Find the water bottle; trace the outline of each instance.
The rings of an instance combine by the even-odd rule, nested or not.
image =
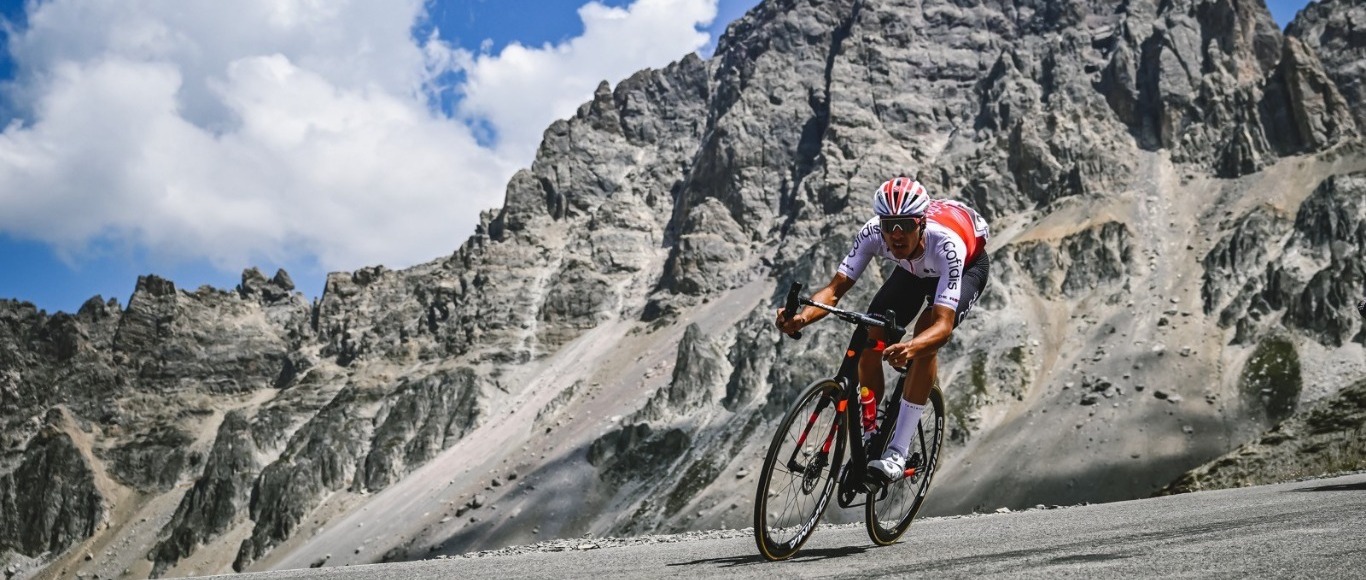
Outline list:
[[[877,400],[872,391],[867,386],[861,386],[859,401],[862,413],[862,424],[865,437],[874,433],[877,427],[876,421],[877,407]]]

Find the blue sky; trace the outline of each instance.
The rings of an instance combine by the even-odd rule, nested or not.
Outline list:
[[[456,249],[472,231],[478,211],[501,204],[503,186],[514,170],[529,165],[541,131],[554,119],[570,115],[603,78],[614,83],[642,68],[663,66],[693,50],[708,56],[722,30],[759,0],[413,0],[354,0],[342,6],[278,0],[41,0],[0,0],[5,26],[0,73],[0,297],[30,301],[48,311],[73,311],[94,294],[126,303],[140,274],[155,273],[188,290],[205,284],[230,290],[245,267],[257,266],[269,276],[282,266],[309,297],[320,295],[326,272],[379,264],[397,269],[438,258]],[[1269,2],[1274,18],[1283,26],[1305,2]]]

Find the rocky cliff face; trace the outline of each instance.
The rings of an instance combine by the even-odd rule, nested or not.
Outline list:
[[[1343,97],[1352,107],[1358,127],[1366,125],[1366,112],[1359,106],[1366,97],[1366,49],[1363,49],[1362,35],[1366,33],[1366,7],[1357,2],[1328,1],[1308,3],[1299,16],[1286,27],[1286,35],[1300,40],[1317,54],[1324,65],[1325,71]]]
[[[1275,323],[1298,330],[1323,344],[1336,347],[1346,344],[1360,329],[1360,321],[1354,305],[1366,283],[1361,254],[1366,243],[1366,173],[1360,172],[1325,178],[1300,206],[1293,223],[1284,216],[1277,217],[1260,208],[1247,216],[1235,231],[1206,257],[1205,286],[1209,295],[1205,311],[1219,310],[1220,324],[1237,327],[1235,342],[1266,331]],[[1281,314],[1277,322],[1266,318],[1273,313]],[[1267,239],[1286,241],[1268,245]]]
[[[1318,2],[1282,36],[1261,4],[1251,0],[946,2],[768,0],[731,25],[710,61],[691,56],[600,89],[573,117],[550,125],[535,162],[510,180],[504,207],[484,214],[477,232],[449,257],[397,272],[380,266],[329,276],[323,297],[309,305],[286,275],[246,271],[237,289],[184,291],[156,276],[143,277],[126,307],[96,297],[74,314],[46,314],[18,301],[0,304],[0,549],[17,561],[36,557],[52,571],[161,576],[411,559],[561,536],[747,526],[754,476],[776,419],[804,384],[833,372],[850,330],[831,321],[810,328],[802,341],[781,340],[770,324],[779,294],[794,280],[817,286],[829,279],[867,213],[868,191],[893,174],[916,174],[938,196],[967,200],[991,220],[992,285],[941,355],[941,379],[949,398],[951,444],[927,514],[1147,496],[1183,473],[1342,393],[1365,370],[1363,325],[1350,307],[1362,289],[1366,177],[1361,69],[1360,0]],[[864,306],[886,273],[872,267],[842,305]],[[62,480],[62,493],[46,494],[25,481]],[[861,518],[833,510],[832,521]]]
[[[18,468],[0,478],[0,506],[4,507],[0,522],[0,547],[34,555],[59,552],[71,544],[93,535],[106,517],[108,510],[107,485],[101,485],[96,459],[90,455],[87,438],[75,424],[74,418],[61,407],[54,407],[47,415],[44,425],[30,443]]]

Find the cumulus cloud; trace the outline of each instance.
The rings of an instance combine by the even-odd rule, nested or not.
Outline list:
[[[716,17],[716,0],[637,0],[627,9],[611,8],[595,2],[584,5],[578,11],[585,27],[584,34],[563,44],[533,47],[511,44],[497,55],[462,55],[455,60],[469,62],[459,112],[467,117],[486,119],[498,129],[500,150],[512,155],[527,157],[533,153],[547,124],[543,118],[526,119],[524,111],[548,111],[551,119],[570,116],[603,79],[620,80],[642,68],[642,61],[659,67],[706,45],[710,36],[695,27],[708,24]]]
[[[450,252],[472,232],[480,210],[499,205],[509,175],[530,162],[542,131],[553,119],[570,115],[601,80],[617,81],[642,68],[661,66],[705,45],[709,37],[697,29],[715,18],[715,0],[637,0],[627,8],[609,8],[591,1],[580,9],[585,34],[559,44],[474,52],[448,46],[435,31],[426,38],[413,39],[412,29],[426,19],[424,0],[239,0],[227,3],[209,0],[50,0],[29,5],[28,27],[11,35],[8,47],[18,70],[4,93],[19,117],[0,133],[0,232],[48,243],[75,260],[109,243],[174,260],[207,260],[230,272],[263,260],[278,263],[313,259],[327,269],[350,269],[378,263],[400,268]],[[433,106],[445,90],[461,99],[452,114]],[[488,127],[496,138],[478,140],[471,127]]]

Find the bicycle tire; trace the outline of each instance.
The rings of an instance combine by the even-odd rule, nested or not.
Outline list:
[[[819,520],[828,506],[836,484],[835,472],[843,462],[842,456],[847,435],[839,419],[838,406],[844,394],[839,383],[832,379],[816,381],[806,389],[782,420],[770,444],[759,479],[754,504],[754,526],[756,543],[762,556],[771,561],[784,560],[795,554],[813,533]],[[800,465],[801,473],[793,471],[793,463]],[[803,507],[792,509],[800,502]]]
[[[916,454],[920,455],[919,466],[914,474],[868,494],[865,510],[865,521],[867,532],[875,544],[883,546],[893,544],[903,535],[922,506],[936,468],[940,449],[943,442],[945,422],[945,406],[942,392],[937,383],[930,390],[928,410],[921,416],[920,429],[910,451],[911,457],[908,461],[908,468],[915,464]]]

